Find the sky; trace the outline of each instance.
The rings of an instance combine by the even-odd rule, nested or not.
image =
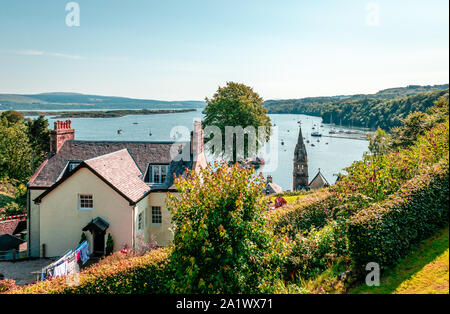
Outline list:
[[[71,6],[66,12],[66,5],[72,1],[58,0],[0,0],[0,93],[26,94],[48,92],[68,92],[162,100],[203,100],[229,81],[241,82],[250,86],[265,99],[281,99],[377,92],[382,89],[416,84],[423,85],[449,83],[449,2],[445,0],[382,0],[376,1],[354,0],[162,0],[78,0],[79,16]]]

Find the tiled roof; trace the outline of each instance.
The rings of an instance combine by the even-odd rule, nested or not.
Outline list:
[[[29,187],[36,188],[47,188],[51,186],[58,180],[68,161],[83,161],[87,160],[124,149],[128,149],[128,151],[136,163],[139,169],[142,173],[146,172],[149,163],[171,163],[171,148],[174,142],[125,142],[103,141],[83,141],[67,140],[58,153],[47,158],[43,165],[38,170],[29,182]],[[188,143],[175,144],[183,146]]]
[[[14,234],[15,231],[20,221],[19,219],[16,219],[14,220],[1,221],[0,224],[0,235],[6,234],[10,234],[10,235]]]
[[[284,192],[283,191],[282,187],[275,183],[271,182],[272,183],[268,183],[267,186],[271,188],[270,189],[276,194]]]
[[[129,199],[133,202],[137,201],[151,189],[142,179],[142,173],[129,153],[127,149],[123,149],[118,151],[108,154],[93,158],[94,159],[85,160],[85,163],[93,170]]]

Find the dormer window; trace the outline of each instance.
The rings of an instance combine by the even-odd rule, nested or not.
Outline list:
[[[163,165],[153,164],[148,166],[147,174],[146,174],[144,182],[150,183],[161,184],[165,182],[168,173],[168,169],[169,165]]]
[[[80,165],[81,162],[69,162],[68,168],[69,172],[73,171],[76,167]]]

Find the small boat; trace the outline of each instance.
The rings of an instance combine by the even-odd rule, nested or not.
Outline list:
[[[137,122],[133,122],[134,125],[137,125],[139,123]]]
[[[317,141],[318,142],[320,142],[319,138]]]
[[[123,132],[123,130],[119,129],[117,132],[117,134],[122,134]]]
[[[334,134],[338,133],[334,130],[332,130],[328,132],[330,133],[328,134]]]
[[[316,137],[323,137],[321,136],[323,135],[318,132],[313,132],[312,131],[311,136]]]
[[[324,144],[328,145],[330,143],[327,142]]]
[[[307,143],[310,143],[309,139],[308,141],[307,139]]]
[[[281,145],[284,145],[284,141],[283,142],[282,140]]]
[[[315,145],[313,144],[310,145],[313,147],[315,147]]]

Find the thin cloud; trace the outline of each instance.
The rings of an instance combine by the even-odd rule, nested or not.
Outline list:
[[[20,55],[29,56],[46,56],[62,58],[75,60],[79,60],[86,59],[85,57],[77,55],[66,54],[55,52],[48,52],[40,50],[24,50],[20,51],[16,51],[15,53]]]

